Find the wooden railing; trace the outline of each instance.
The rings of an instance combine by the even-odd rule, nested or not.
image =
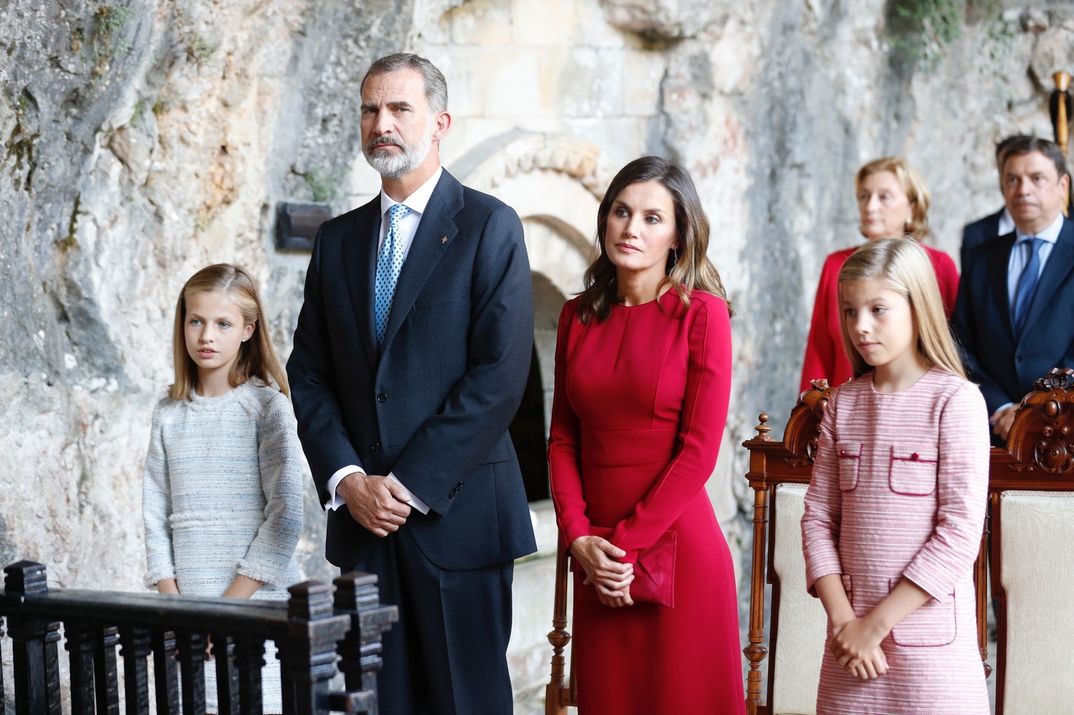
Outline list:
[[[262,713],[261,680],[265,640],[275,641],[281,663],[284,714],[343,712],[377,715],[376,673],[381,667],[381,636],[397,618],[397,607],[380,605],[375,575],[352,573],[336,578],[333,585],[307,581],[291,587],[289,601],[245,600],[79,590],[48,590],[45,565],[24,560],[5,567],[4,591],[0,596],[0,637],[5,627],[12,643],[14,682],[7,691],[0,667],[0,713],[7,693],[13,692],[17,715],[60,714],[63,695],[60,672],[61,625],[70,661],[69,689],[72,714],[120,713],[118,644],[123,674],[123,705],[126,713],[150,713],[149,661],[152,657],[153,691],[157,713],[205,713],[204,665],[209,641],[215,664],[219,713]],[[338,672],[344,673],[345,691],[333,693],[330,682]],[[0,665],[5,656],[0,644]]]

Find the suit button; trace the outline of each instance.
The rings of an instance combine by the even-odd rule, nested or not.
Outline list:
[[[374,442],[371,446],[370,448],[371,452],[375,453],[379,451],[381,448],[381,444],[378,442]]]
[[[379,403],[383,403],[387,401],[388,397],[387,393],[383,392],[380,392],[376,397],[376,398]]]

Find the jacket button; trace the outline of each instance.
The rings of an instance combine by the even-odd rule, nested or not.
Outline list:
[[[381,448],[381,444],[379,442],[375,442],[371,445],[370,449],[372,453],[373,451],[374,453],[378,452]]]
[[[913,461],[918,461],[919,459],[919,454],[915,452],[911,454],[910,459]]]
[[[382,393],[377,394],[376,398],[379,403],[383,403],[387,401],[388,397],[387,393],[383,392],[380,392]]]

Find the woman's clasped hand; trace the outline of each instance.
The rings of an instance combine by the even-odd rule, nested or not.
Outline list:
[[[583,584],[593,585],[602,604],[611,607],[632,606],[634,602],[630,597],[629,586],[634,579],[633,564],[616,560],[625,557],[626,552],[600,536],[583,536],[574,540],[570,547],[571,555],[587,574]]]

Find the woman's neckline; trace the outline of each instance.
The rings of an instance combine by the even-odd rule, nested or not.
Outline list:
[[[628,310],[642,308],[653,305],[659,305],[664,298],[670,294],[676,293],[668,283],[666,286],[662,286],[661,291],[657,297],[650,300],[632,305],[628,305],[620,301],[615,303],[614,307]]]

